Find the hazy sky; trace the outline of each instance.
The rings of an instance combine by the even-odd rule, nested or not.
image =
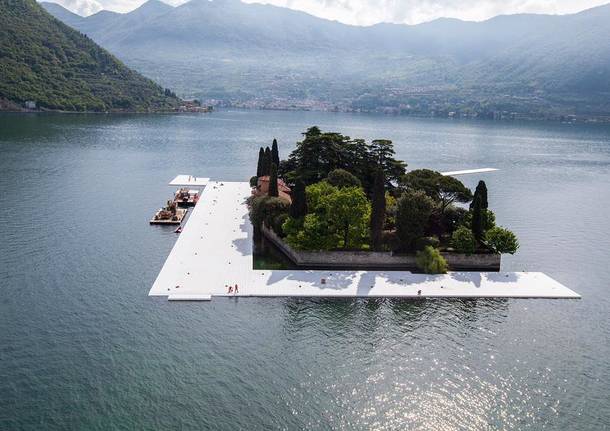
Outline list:
[[[501,14],[526,13],[538,13],[561,14],[576,12],[606,3],[610,0],[441,0],[244,0],[248,2],[267,3],[301,10],[317,16],[350,24],[367,25],[379,22],[389,22],[415,24],[441,17],[452,17],[467,20],[483,20]],[[48,0],[54,1],[81,15],[88,15],[102,9],[126,12],[138,7],[145,0]],[[185,0],[163,0],[170,4],[176,5],[187,2]]]

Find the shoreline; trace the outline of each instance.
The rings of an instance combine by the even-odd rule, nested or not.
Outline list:
[[[536,118],[532,117],[502,118],[494,119],[478,117],[455,117],[432,115],[419,115],[392,113],[373,111],[305,109],[276,108],[228,106],[214,106],[212,110],[199,112],[187,111],[107,111],[103,112],[97,111],[72,111],[56,110],[0,109],[0,113],[13,114],[41,114],[74,115],[167,115],[194,114],[208,114],[221,111],[280,112],[293,112],[358,115],[394,118],[438,120],[457,122],[472,122],[490,124],[513,124],[517,123],[536,124],[589,125],[610,125],[610,117],[585,117],[576,119],[572,121],[566,121],[559,118]],[[564,117],[574,117],[571,114]]]

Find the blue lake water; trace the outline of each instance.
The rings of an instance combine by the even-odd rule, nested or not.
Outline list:
[[[381,116],[298,112],[222,111],[203,116],[10,115],[0,114],[0,406],[0,430],[218,429],[380,429],[462,430],[503,429],[601,430],[610,427],[610,127],[532,123],[465,122]],[[503,270],[542,270],[584,296],[582,300],[430,300],[418,301],[376,300],[218,299],[208,303],[175,304],[146,295],[176,238],[172,229],[148,226],[148,218],[173,193],[166,183],[179,172],[223,180],[247,180],[253,172],[259,147],[277,137],[282,157],[292,149],[301,132],[312,125],[357,137],[393,139],[398,154],[411,168],[428,167],[444,171],[494,166],[499,172],[462,177],[469,187],[484,178],[499,223],[516,231],[522,244],[518,254],[504,258]]]

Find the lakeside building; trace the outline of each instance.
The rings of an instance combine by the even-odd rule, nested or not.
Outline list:
[[[257,181],[257,186],[253,190],[254,196],[267,195],[269,191],[270,181],[270,176],[260,176]],[[292,201],[291,194],[292,190],[283,180],[278,178],[277,182],[278,190],[278,197],[279,197],[289,203],[293,202]]]

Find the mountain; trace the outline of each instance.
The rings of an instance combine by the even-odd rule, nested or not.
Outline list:
[[[560,16],[526,14],[495,17],[483,22],[467,22],[454,19],[441,19],[418,25],[379,24],[367,27],[352,26],[315,17],[299,11],[262,4],[246,4],[236,0],[194,0],[174,8],[156,0],[151,0],[128,14],[105,13],[78,19],[50,4],[43,4],[52,14],[89,36],[145,75],[186,95],[239,106],[336,108],[350,110],[389,110],[417,114],[447,114],[451,111],[490,117],[498,111],[521,112],[534,116],[563,115],[610,116],[610,5],[594,8],[577,14]]]
[[[21,105],[26,101],[35,101],[40,108],[74,111],[144,111],[173,110],[180,101],[169,90],[165,90],[155,83],[130,69],[87,37],[51,16],[33,0],[0,0],[0,99]],[[48,5],[54,13],[75,26],[84,19],[56,5]]]

